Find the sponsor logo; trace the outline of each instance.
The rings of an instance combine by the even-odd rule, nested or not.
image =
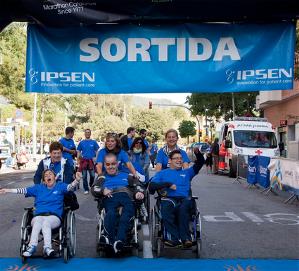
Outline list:
[[[72,82],[76,83],[89,82],[95,82],[95,74],[94,72],[90,73],[86,72],[41,72],[40,75],[41,82],[49,82],[53,81],[60,82]]]
[[[229,69],[225,71],[226,76],[226,80],[230,85],[235,81],[238,85],[247,84],[260,84],[258,85],[267,84],[272,84],[291,83],[293,80],[293,68],[287,68],[289,69],[281,68],[275,68],[271,69],[256,69],[242,70],[234,71]]]
[[[256,171],[256,167],[254,167],[248,166],[248,171],[251,173],[255,173]]]
[[[38,81],[38,72],[33,69],[30,69],[28,72],[30,83],[33,85],[37,83]]]

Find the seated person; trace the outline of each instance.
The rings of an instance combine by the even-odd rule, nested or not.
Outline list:
[[[170,168],[162,170],[155,175],[149,185],[149,190],[153,195],[156,191],[160,191],[161,199],[161,213],[164,225],[168,233],[171,233],[172,240],[166,240],[165,245],[176,247],[181,246],[181,241],[185,247],[191,247],[192,245],[191,237],[189,229],[189,224],[192,206],[191,193],[191,179],[199,172],[205,161],[203,156],[197,148],[193,150],[197,159],[192,167],[185,169],[182,168],[183,164],[183,158],[180,150],[174,150],[169,155],[169,162]]]
[[[16,154],[17,153],[13,152],[11,153],[11,157],[8,157],[5,162],[6,167],[8,168],[12,168],[17,169],[16,160]]]
[[[116,155],[112,153],[108,153],[104,159],[104,164],[106,171],[104,175],[99,177],[92,188],[92,194],[96,197],[104,197],[102,202],[106,212],[104,220],[105,235],[101,235],[101,242],[107,244],[113,244],[113,248],[116,253],[121,252],[127,237],[127,233],[130,228],[130,222],[135,213],[135,208],[132,199],[141,200],[144,198],[143,191],[140,186],[132,186],[133,190],[129,187],[130,175],[127,173],[118,171],[118,163]],[[122,212],[119,218],[118,229],[115,228],[117,223],[118,215],[117,207],[123,207]]]
[[[63,212],[64,195],[75,188],[79,182],[77,179],[70,184],[60,182],[56,182],[55,174],[52,170],[48,169],[43,172],[43,182],[40,184],[36,184],[30,187],[10,189],[6,188],[0,189],[0,194],[10,193],[23,194],[27,197],[35,197],[33,216],[34,216],[31,222],[32,230],[29,244],[26,251],[23,254],[24,257],[30,257],[36,250],[40,231],[42,231],[44,240],[44,255],[50,257],[55,255],[54,251],[52,248],[51,238],[52,230],[60,226]]]

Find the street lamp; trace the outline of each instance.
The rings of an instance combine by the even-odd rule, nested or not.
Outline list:
[[[208,128],[207,121],[208,121],[207,117],[207,113],[208,109],[206,107],[205,110],[205,124],[206,136],[208,136]]]

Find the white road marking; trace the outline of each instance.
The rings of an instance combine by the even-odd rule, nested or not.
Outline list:
[[[241,212],[242,214],[248,218],[253,222],[255,222],[259,223],[264,222],[264,220],[258,217],[258,216],[251,212]]]
[[[95,218],[88,218],[76,213],[75,216],[77,217],[75,218],[81,221],[97,221],[97,220],[96,216]]]
[[[233,212],[224,212],[224,215],[204,215],[203,218],[208,222],[244,222],[244,220],[242,219]]]

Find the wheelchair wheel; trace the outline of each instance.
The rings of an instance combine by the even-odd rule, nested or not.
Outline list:
[[[156,221],[155,212],[154,208],[153,208],[150,213],[150,237],[152,245],[152,249],[153,251],[157,251],[157,246],[158,230],[156,225]]]
[[[30,239],[30,235],[28,231],[29,226],[28,225],[30,221],[31,212],[30,210],[26,210],[23,215],[21,226],[21,242],[20,251],[20,255],[22,258],[22,262],[26,263],[26,257],[23,257],[23,252],[25,252],[29,243]]]
[[[68,257],[74,257],[76,252],[76,230],[75,215],[73,211],[69,211],[67,214],[66,221],[66,247],[68,251]],[[63,252],[64,254],[66,253],[64,252]]]
[[[64,247],[63,249],[63,253],[64,263],[67,263],[70,257],[69,252],[67,247]]]
[[[158,258],[162,256],[161,255],[163,250],[164,245],[161,239],[159,237],[157,240],[157,256]]]
[[[200,258],[201,256],[202,243],[201,239],[198,239],[196,242],[196,254],[197,258]]]

